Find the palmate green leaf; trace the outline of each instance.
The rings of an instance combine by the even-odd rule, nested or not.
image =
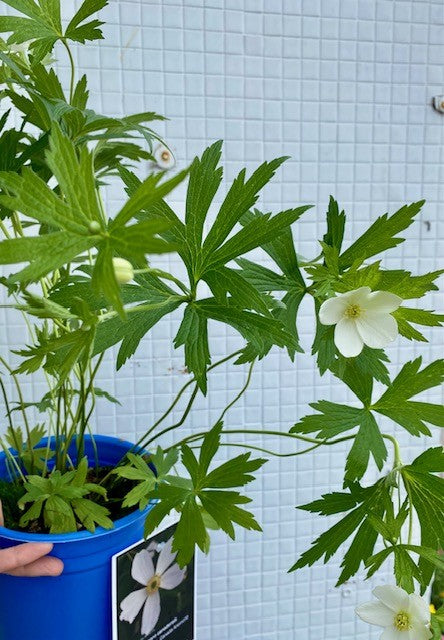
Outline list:
[[[385,214],[377,219],[365,233],[359,238],[340,256],[339,263],[342,271],[357,262],[363,263],[366,259],[396,246],[405,241],[397,235],[410,226],[422,207],[425,201],[419,201],[419,202],[404,206],[391,216]]]
[[[108,518],[109,512],[105,507],[96,504],[87,498],[89,493],[94,492],[106,497],[106,491],[97,485],[85,482],[88,469],[87,458],[80,462],[78,470],[63,473],[55,470],[47,477],[32,475],[27,476],[24,487],[26,492],[20,500],[19,506],[23,507],[27,504],[32,503],[30,508],[25,512],[20,521],[20,526],[27,526],[30,521],[43,516],[44,523],[50,533],[60,533],[77,532],[79,523],[93,533],[97,524],[106,528],[112,528],[114,523]]]
[[[403,307],[401,307],[393,313],[393,315],[397,321],[399,333],[408,339],[412,340],[412,339],[424,342],[428,341],[416,328],[412,327],[412,323],[424,326],[441,326],[444,319],[443,315],[436,314],[432,311]]]
[[[209,547],[209,538],[206,527],[207,520],[204,515],[209,514],[214,522],[231,537],[235,537],[234,523],[248,529],[261,530],[253,516],[238,505],[248,504],[251,500],[241,495],[236,491],[226,491],[220,490],[226,487],[230,488],[241,487],[254,479],[252,472],[257,471],[266,461],[262,459],[251,460],[249,453],[229,461],[209,471],[213,459],[220,445],[220,436],[223,424],[218,422],[207,434],[202,444],[199,459],[188,446],[182,446],[182,461],[192,481],[185,482],[183,478],[167,477],[165,482],[159,483],[151,494],[152,498],[160,500],[153,507],[147,517],[145,531],[147,537],[171,510],[175,509],[180,512],[180,520],[174,536],[173,551],[177,551],[177,562],[184,567],[192,558],[196,545],[207,554]]]
[[[431,435],[430,431],[425,423],[441,425],[443,416],[442,407],[429,403],[413,402],[409,399],[422,392],[442,384],[444,380],[444,360],[438,360],[420,370],[422,359],[418,358],[413,361],[407,362],[393,381],[377,402],[373,404],[372,409],[390,418],[408,430],[412,435],[419,436],[420,434]]]
[[[65,37],[72,40],[83,43],[88,40],[94,40],[101,39],[104,37],[99,27],[104,23],[96,19],[89,22],[84,22],[94,14],[104,8],[108,5],[108,0],[85,0],[68,25],[65,33]]]
[[[322,499],[310,504],[299,507],[305,510],[314,511],[327,515],[349,511],[341,520],[315,540],[311,548],[302,554],[290,571],[296,570],[305,566],[310,566],[323,557],[324,564],[336,553],[340,546],[356,532],[351,545],[345,555],[341,566],[343,567],[337,586],[342,584],[355,575],[359,568],[373,552],[378,536],[367,520],[368,514],[375,513],[382,516],[390,499],[388,489],[383,480],[379,480],[375,485],[364,489],[358,485],[353,487],[349,494],[345,493],[340,494],[336,493],[324,495]]]
[[[14,0],[4,0],[5,3],[26,16],[0,16],[0,32],[12,32],[7,43],[19,43],[32,40],[31,49],[36,62],[42,60],[44,56],[52,51],[55,43],[59,40],[71,40],[83,43],[87,40],[94,40],[104,38],[99,27],[104,23],[95,19],[85,23],[88,18],[108,4],[107,0],[85,0],[73,18],[64,33],[62,28],[60,12],[60,0]]]
[[[360,424],[363,419],[364,410],[357,408],[322,400],[309,405],[321,413],[306,416],[302,418],[300,422],[293,426],[290,430],[291,433],[317,433],[317,438],[331,438],[356,427]]]
[[[92,157],[86,147],[81,150],[79,157],[73,144],[55,124],[52,131],[48,163],[57,178],[64,197],[57,195],[46,183],[30,170],[25,170],[21,176],[14,173],[0,173],[0,186],[11,195],[0,196],[0,203],[7,207],[17,210],[45,225],[62,230],[42,236],[6,240],[0,244],[0,264],[27,262],[32,264],[10,277],[11,282],[21,282],[34,281],[72,261],[75,257],[94,247],[98,250],[92,281],[97,294],[103,293],[108,300],[123,317],[123,307],[120,295],[120,288],[115,278],[112,259],[117,252],[142,261],[145,253],[170,251],[174,248],[155,236],[159,230],[165,230],[166,223],[161,220],[145,222],[127,227],[123,226],[141,208],[144,197],[149,203],[160,199],[184,177],[184,172],[167,183],[159,183],[160,178],[145,181],[128,201],[107,230],[97,198]]]

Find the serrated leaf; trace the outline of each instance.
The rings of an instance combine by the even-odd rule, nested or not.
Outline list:
[[[367,411],[363,411],[360,415],[360,427],[350,451],[347,457],[345,479],[349,481],[360,480],[367,469],[370,455],[371,454],[379,470],[381,470],[388,454],[383,438],[373,415]]]
[[[344,233],[346,218],[344,211],[339,212],[339,207],[337,201],[330,195],[329,206],[327,213],[327,232],[324,236],[323,241],[325,244],[335,248],[340,252],[344,235]]]
[[[244,168],[233,182],[221,207],[214,223],[205,240],[203,247],[203,254],[204,260],[211,256],[226,239],[235,226],[240,220],[242,216],[252,208],[258,199],[260,190],[270,181],[279,167],[288,157],[282,157],[269,162],[263,163],[251,176],[248,180],[245,180],[246,172]]]
[[[185,352],[185,363],[189,371],[193,373],[198,384],[203,393],[206,394],[207,388],[207,381],[206,377],[207,367],[211,361],[208,342],[208,335],[207,318],[202,312],[200,307],[195,304],[188,304],[185,310],[183,318],[177,334],[174,341],[174,346],[177,348],[183,345]]]
[[[351,266],[356,261],[364,262],[364,260],[396,246],[405,241],[397,235],[410,226],[422,207],[425,201],[420,201],[409,205],[404,206],[390,217],[387,213],[378,218],[364,234],[353,243],[340,257],[340,264],[341,270]]]

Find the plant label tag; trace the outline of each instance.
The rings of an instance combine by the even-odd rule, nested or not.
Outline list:
[[[124,550],[112,558],[113,640],[195,640],[195,596],[196,586],[194,557],[186,567],[180,568],[176,561],[176,554],[171,548],[173,536],[177,525],[177,517],[174,522],[170,521],[165,529],[165,523],[148,538]]]

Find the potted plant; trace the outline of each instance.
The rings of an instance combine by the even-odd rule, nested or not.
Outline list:
[[[21,114],[21,124],[13,126],[9,108],[0,119],[0,226],[3,236],[0,246],[6,306],[24,316],[30,333],[12,359],[1,358],[0,388],[6,412],[7,428],[1,441],[0,490],[6,525],[0,528],[0,546],[42,539],[54,543],[53,554],[66,563],[61,577],[29,579],[0,575],[0,636],[13,640],[90,637],[99,640],[110,640],[110,556],[153,531],[172,511],[180,518],[168,556],[178,576],[198,548],[208,553],[211,528],[221,529],[234,539],[236,525],[259,532],[260,526],[245,506],[251,500],[241,492],[273,453],[257,445],[257,435],[280,435],[291,447],[288,456],[349,441],[343,488],[301,508],[323,515],[340,514],[340,521],[320,537],[292,569],[327,560],[351,537],[338,585],[352,577],[364,564],[372,576],[386,560],[394,559],[396,587],[381,596],[377,621],[390,628],[384,637],[431,637],[431,622],[413,592],[426,589],[442,559],[438,554],[443,536],[442,447],[433,447],[405,465],[395,436],[382,432],[377,420],[383,415],[414,436],[432,435],[428,425],[444,426],[443,407],[416,399],[416,395],[443,383],[444,361],[422,365],[421,358],[406,363],[391,376],[384,348],[397,337],[425,341],[417,326],[439,327],[443,317],[415,307],[415,301],[434,289],[439,272],[418,275],[384,268],[377,256],[402,243],[401,233],[413,222],[423,203],[407,205],[392,215],[384,214],[361,236],[343,250],[345,215],[331,198],[319,255],[310,261],[299,258],[291,230],[308,205],[269,215],[254,209],[260,193],[286,158],[265,162],[248,177],[243,169],[229,188],[211,225],[207,215],[222,181],[221,142],[211,145],[185,170],[169,177],[158,166],[169,167],[172,154],[149,125],[162,117],[148,112],[119,118],[100,115],[88,108],[87,78],[77,76],[69,43],[101,39],[101,23],[93,15],[107,4],[106,0],[86,0],[64,28],[59,0],[3,0],[21,15],[0,17],[0,63],[1,99]],[[163,415],[133,444],[91,433],[90,423],[98,396],[116,400],[94,383],[105,353],[118,344],[117,369],[135,353],[144,335],[174,312],[182,318],[173,346],[183,348],[189,379]],[[300,349],[297,328],[298,307],[305,296],[313,297],[313,323],[317,330],[312,349],[321,375],[329,371],[354,393],[358,401],[351,406],[321,400],[311,405],[315,412],[291,423],[288,431],[228,429],[223,425],[226,412],[247,390],[255,364],[274,347],[286,349],[293,360]],[[162,447],[162,436],[181,430],[199,394],[206,394],[212,370],[226,362],[249,366],[245,384],[214,424],[198,433],[179,434],[173,446]],[[215,363],[208,335],[208,322],[225,323],[240,335],[239,349]],[[111,215],[104,206],[100,188],[110,179],[119,180],[127,195],[123,208]],[[57,42],[65,48],[73,70],[69,89],[63,88],[50,58]],[[149,583],[142,603],[121,613],[130,625],[161,584],[167,570],[159,554],[155,586]],[[49,389],[37,403],[24,395],[20,380],[25,376],[44,375]],[[184,220],[164,199],[186,178],[188,182]],[[185,268],[173,273],[156,266],[155,254],[174,253]],[[213,463],[219,447],[228,443],[245,449],[222,464]],[[275,264],[271,269],[244,256],[257,248]],[[376,465],[382,477],[370,487],[362,480],[369,465]],[[170,425],[166,420],[185,397],[182,419]],[[362,618],[375,623],[374,605],[358,610]],[[421,541],[414,539],[414,517],[420,519]],[[381,472],[387,459],[393,460],[389,473]],[[151,631],[142,619],[142,636]],[[146,564],[139,581],[150,574]],[[34,409],[43,414],[36,425]]]

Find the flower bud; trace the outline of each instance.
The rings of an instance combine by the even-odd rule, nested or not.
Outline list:
[[[97,234],[101,231],[101,227],[98,221],[91,221],[88,226],[88,229],[91,234]]]
[[[133,280],[134,276],[134,271],[133,267],[129,261],[122,258],[115,257],[112,259],[114,271],[116,279],[119,284],[125,284]]]

